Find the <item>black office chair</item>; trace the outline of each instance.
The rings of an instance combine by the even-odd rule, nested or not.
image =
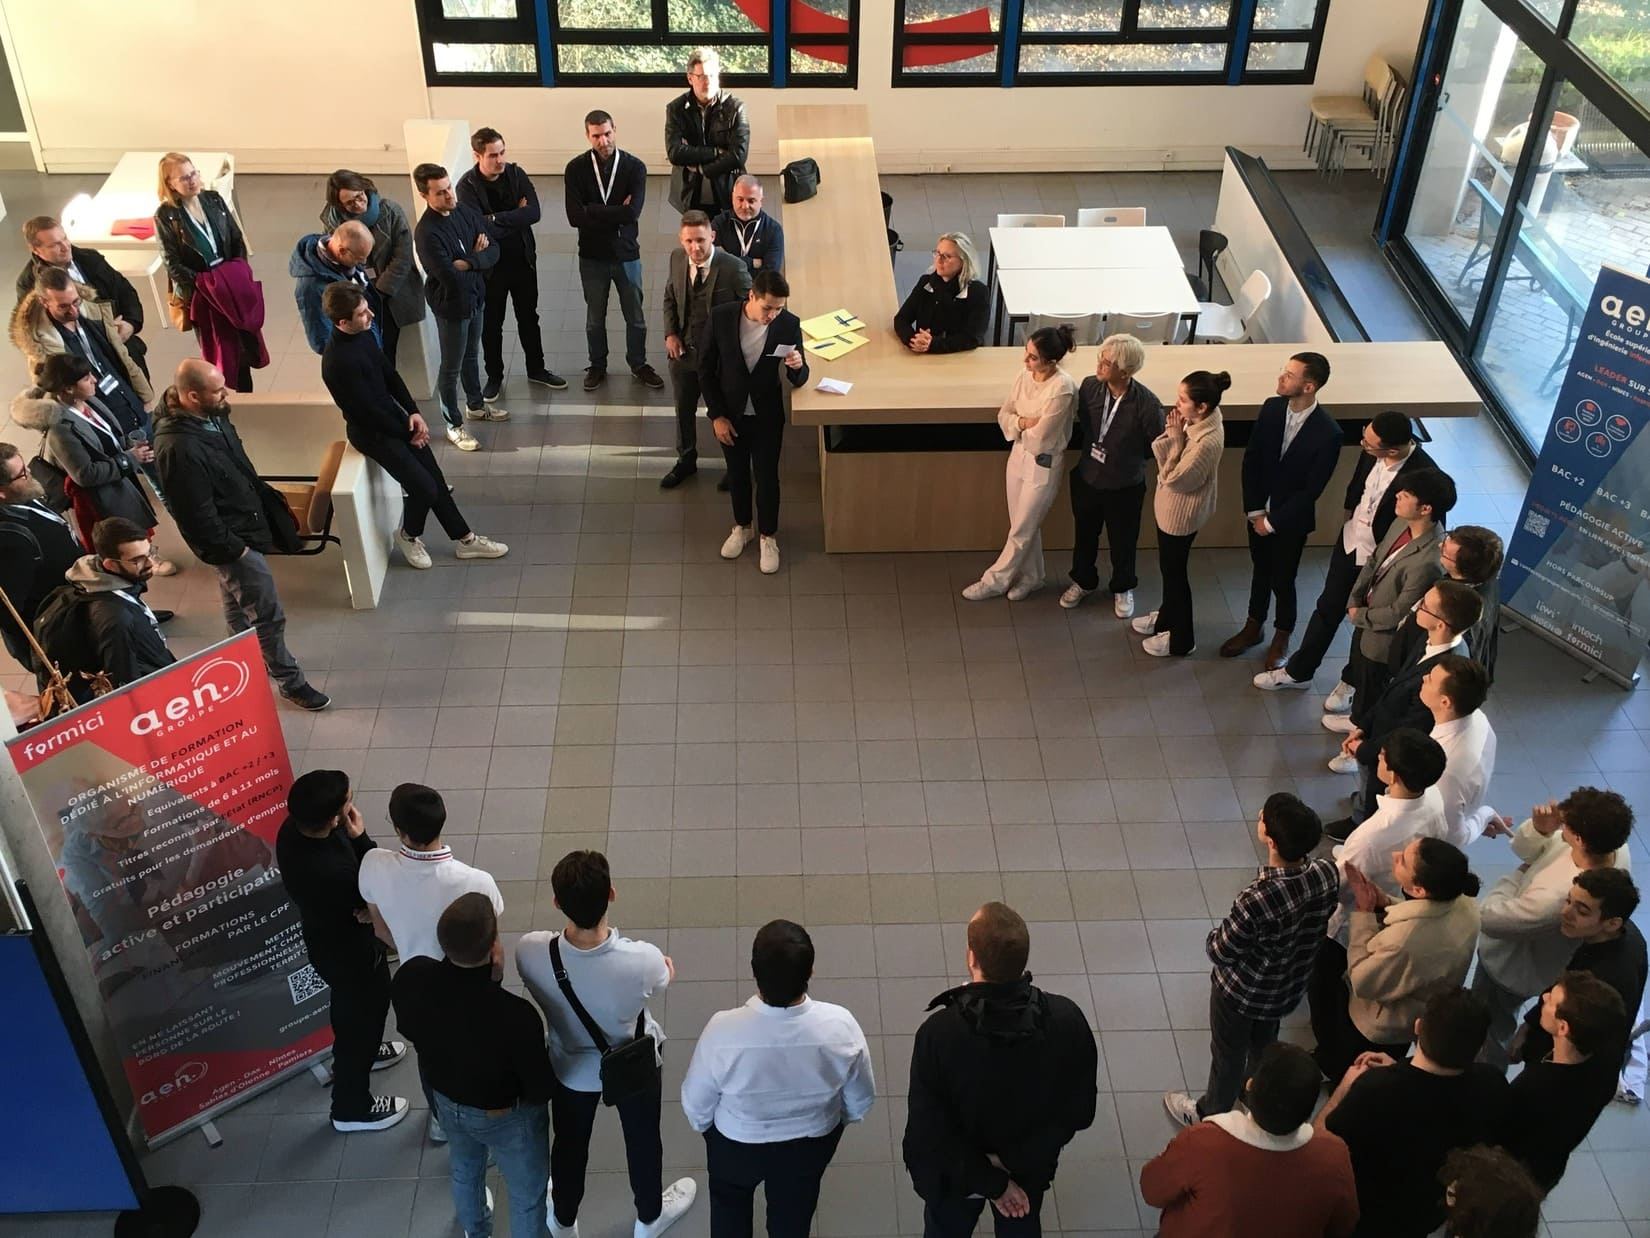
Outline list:
[[[1199,236],[1199,262],[1197,275],[1187,275],[1198,301],[1211,301],[1216,262],[1229,246],[1228,238],[1224,234],[1211,230],[1201,230]]]

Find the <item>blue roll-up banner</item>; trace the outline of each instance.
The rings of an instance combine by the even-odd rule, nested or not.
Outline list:
[[[1600,271],[1511,542],[1501,580],[1504,605],[1529,625],[1623,686],[1632,686],[1650,635],[1650,437],[1641,432],[1650,420],[1650,279],[1606,265]]]

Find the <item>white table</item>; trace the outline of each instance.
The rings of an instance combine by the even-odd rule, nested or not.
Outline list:
[[[1038,313],[1069,315],[1108,313],[1176,313],[1195,322],[1200,305],[1183,271],[1177,265],[1171,269],[1149,268],[1077,269],[1003,269],[998,272],[997,304],[1007,324],[1009,343],[1013,342],[1015,325]]]
[[[1094,269],[1119,267],[1181,269],[1181,258],[1168,228],[1160,226],[1080,228],[990,228],[991,252],[996,269]]]

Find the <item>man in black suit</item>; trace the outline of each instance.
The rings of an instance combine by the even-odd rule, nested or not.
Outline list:
[[[44,503],[44,488],[29,475],[27,464],[20,450],[10,443],[0,443],[0,586],[30,630],[40,605],[48,593],[64,583],[65,573],[85,552],[72,526]],[[0,605],[0,633],[7,649],[22,668],[40,673],[28,641],[8,610]]]
[[[803,352],[800,320],[785,308],[790,288],[781,272],[764,269],[756,275],[745,302],[713,308],[698,362],[698,376],[713,428],[727,463],[735,525],[719,551],[725,559],[737,559],[752,537],[752,472],[754,468],[757,531],[760,535],[760,570],[767,575],[778,571],[780,556],[776,538],[780,497],[779,466],[786,406],[780,374],[795,388],[807,381],[809,371]]]
[[[111,319],[132,360],[148,375],[145,344],[140,335],[144,321],[143,303],[134,286],[96,250],[71,245],[60,222],[52,216],[37,216],[24,223],[23,234],[32,256],[18,277],[16,289],[18,303],[33,290],[39,273],[48,266],[64,269],[77,281],[95,290],[99,300],[109,303]]]
[[[1265,691],[1308,689],[1347,611],[1349,594],[1360,572],[1394,520],[1398,479],[1408,471],[1438,467],[1416,441],[1408,416],[1395,410],[1378,413],[1363,429],[1361,441],[1364,455],[1360,458],[1344,498],[1346,517],[1330,558],[1324,584],[1300,646],[1283,666],[1263,671],[1252,678],[1255,686]],[[1342,670],[1339,682],[1325,700],[1326,713],[1349,713],[1353,695],[1349,666]]]
[[[661,488],[672,489],[697,471],[697,414],[701,391],[697,367],[702,341],[713,307],[745,301],[751,284],[750,272],[737,255],[716,246],[710,218],[698,209],[683,214],[679,228],[679,247],[671,253],[663,306],[666,350],[675,398],[678,460],[660,482]],[[725,474],[717,488],[726,492],[729,483]]]
[[[1271,603],[1276,598],[1274,634],[1265,659],[1268,670],[1283,665],[1297,613],[1295,580],[1305,543],[1315,526],[1315,506],[1334,472],[1341,446],[1340,426],[1318,404],[1317,393],[1330,377],[1329,361],[1317,352],[1301,352],[1291,357],[1278,376],[1275,396],[1263,403],[1244,453],[1242,483],[1252,574],[1248,614],[1243,628],[1220,647],[1221,657],[1234,657],[1261,642]]]

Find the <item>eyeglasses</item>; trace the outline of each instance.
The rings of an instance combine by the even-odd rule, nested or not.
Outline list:
[[[136,566],[154,562],[155,556],[151,553],[142,555],[129,557],[123,556],[119,558],[119,562]]]
[[[30,476],[30,471],[27,463],[22,463],[19,472],[6,478],[0,485],[9,486],[26,477]]]
[[[961,261],[961,255],[954,253],[948,253],[943,251],[936,250],[931,251],[931,256],[937,261]]]

